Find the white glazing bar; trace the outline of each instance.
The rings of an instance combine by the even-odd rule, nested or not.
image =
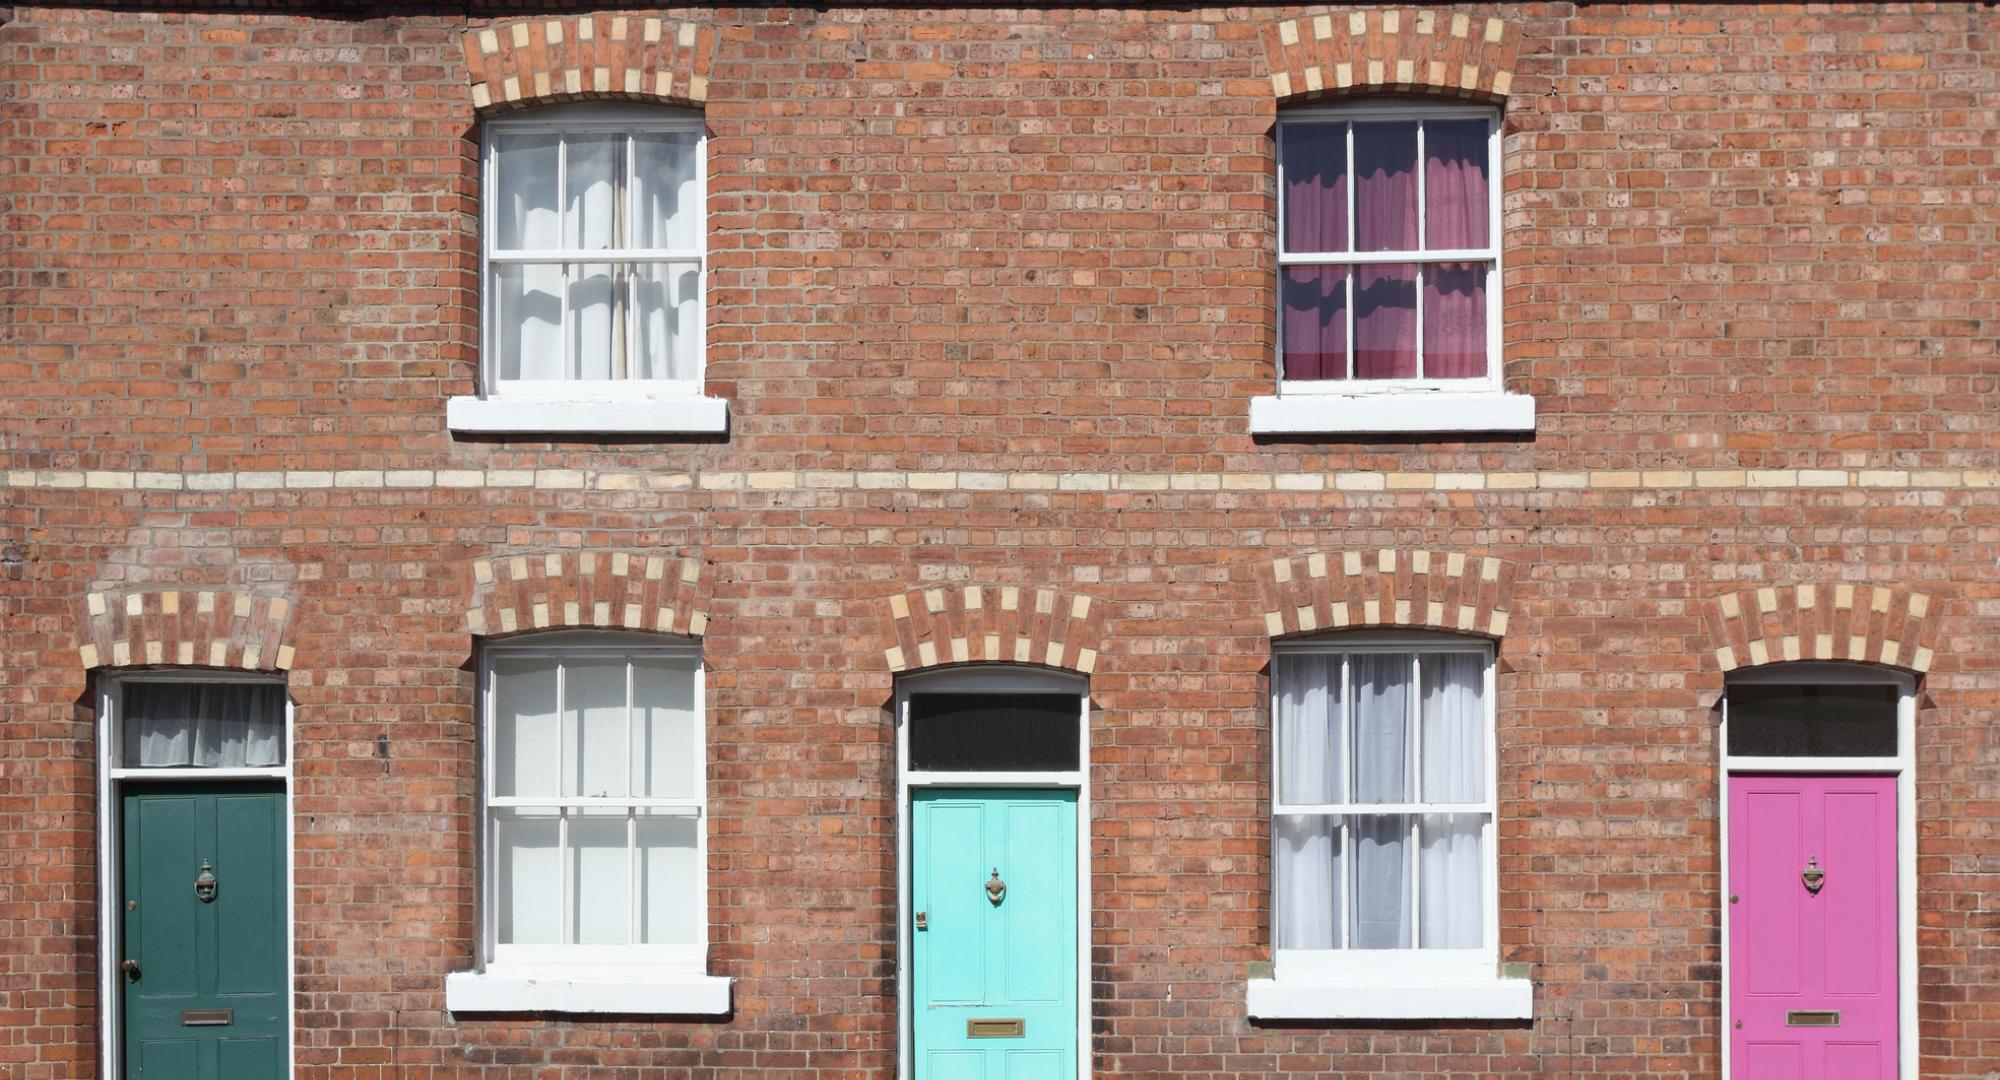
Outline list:
[[[1350,122],[1344,125],[1345,151],[1344,169],[1346,177],[1347,248],[1350,253],[1358,253],[1358,241],[1356,207],[1358,175],[1354,159],[1354,125]],[[1348,378],[1352,380],[1355,374],[1357,353],[1356,274],[1350,266],[1344,276],[1345,298],[1345,315],[1347,323],[1346,348],[1346,369]],[[1343,921],[1346,916],[1343,907]]]
[[[569,943],[570,925],[570,895],[568,843],[568,809],[557,806],[559,871],[556,877],[560,893],[558,903],[559,920],[558,943]],[[563,736],[567,701],[566,694],[567,664],[559,664],[557,670],[557,706],[555,730],[558,766],[557,791],[560,795],[567,783],[566,741]]]
[[[1276,294],[1278,302],[1277,332],[1274,336],[1278,348],[1275,363],[1278,379],[1282,382],[1286,378],[1284,363],[1285,344],[1284,339],[1284,290],[1287,276],[1284,269],[1287,241],[1286,216],[1286,193],[1285,149],[1287,126],[1280,123],[1277,135],[1277,191],[1276,198],[1279,265],[1276,270],[1277,282]]]
[[[631,798],[572,796],[558,797],[508,796],[490,798],[488,804],[497,807],[538,807],[549,806],[581,809],[592,808],[608,808],[619,809],[631,806],[669,812],[697,813],[700,809],[697,801],[683,797],[635,797]]]
[[[577,372],[572,372],[570,320],[572,262],[565,260],[562,264],[562,291],[559,310],[563,379],[575,379],[580,371],[580,357],[576,358]],[[558,242],[562,242],[567,237],[566,226],[568,212],[567,171],[567,134],[558,134],[558,178],[557,190],[558,202]]]
[[[625,754],[627,761],[626,809],[628,869],[628,931],[627,944],[637,944],[639,940],[639,888],[637,842],[637,808],[628,801],[638,793],[633,774],[636,754],[632,753],[636,686],[635,664],[628,658],[625,664],[626,694]]]
[[[1411,655],[1411,674],[1410,709],[1408,718],[1411,771],[1408,787],[1412,801],[1422,804],[1422,748],[1420,731],[1422,710],[1422,653],[1418,652]],[[1421,875],[1422,812],[1410,814],[1408,838],[1411,928],[1411,947],[1421,947],[1420,903]]]
[[[1391,803],[1332,803],[1282,804],[1275,812],[1288,815],[1309,814],[1334,815],[1383,814],[1468,814],[1491,813],[1491,807],[1484,803],[1434,803],[1395,802]]]
[[[559,248],[533,250],[495,251],[489,256],[492,262],[510,264],[558,264],[566,262],[604,261],[614,252],[609,250]],[[617,260],[631,262],[685,262],[699,264],[703,254],[697,249],[649,248],[615,251]]]
[[[1496,256],[1492,248],[1473,249],[1438,249],[1430,251],[1386,251],[1339,253],[1281,253],[1280,263],[1287,266],[1298,265],[1343,264],[1368,265],[1413,263],[1422,264],[1435,264],[1453,262],[1474,262],[1491,263]],[[544,253],[538,257],[546,262],[548,256]]]
[[[1335,948],[1348,948],[1348,927],[1352,918],[1351,903],[1353,867],[1352,818],[1340,817],[1334,823],[1336,835],[1331,839],[1339,845],[1339,886],[1341,901],[1335,940]],[[1352,685],[1349,656],[1342,654],[1340,665],[1341,695],[1340,699],[1339,746],[1342,762],[1339,791],[1343,800],[1352,798],[1351,779],[1353,750],[1350,738],[1352,703]]]
[[[1414,247],[1421,252],[1427,245],[1427,226],[1425,162],[1425,125],[1421,119],[1417,122],[1416,139],[1415,184],[1417,220],[1417,235]],[[1417,374],[1420,379],[1426,376],[1428,366],[1424,348],[1424,263],[1418,263],[1414,268],[1416,286],[1414,304],[1415,309],[1413,349],[1418,360]]]

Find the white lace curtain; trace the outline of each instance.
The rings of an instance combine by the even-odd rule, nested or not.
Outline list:
[[[273,683],[229,682],[134,682],[125,686],[122,716],[122,764],[127,767],[267,767],[282,764],[285,706],[284,687]]]
[[[1476,804],[1486,802],[1485,656],[1471,653],[1404,653],[1286,654],[1276,664],[1278,786],[1280,807],[1334,804]],[[1483,941],[1484,864],[1481,846],[1485,813],[1281,813],[1275,820],[1275,944],[1283,949],[1479,948]],[[1410,890],[1420,889],[1413,909]],[[1419,697],[1413,718],[1411,693]]]

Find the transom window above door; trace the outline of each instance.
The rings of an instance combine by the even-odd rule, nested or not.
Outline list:
[[[704,320],[706,210],[704,129],[700,115],[656,106],[564,105],[488,120],[484,128],[481,225],[483,262],[482,398],[502,403],[481,409],[460,402],[452,427],[481,429],[481,418],[512,417],[521,425],[510,430],[626,430],[665,429],[703,412]],[[593,403],[634,406],[655,402],[651,417],[620,414],[616,409],[553,409],[549,406]]]
[[[1404,413],[1413,428],[1505,430],[1520,427],[1520,402],[1501,393],[1499,114],[1490,107],[1414,102],[1370,102],[1287,111],[1277,127],[1279,397],[1299,399],[1288,412],[1338,414],[1342,399],[1363,395],[1432,394],[1428,415]],[[1394,401],[1377,401],[1360,414],[1397,424]],[[1485,413],[1453,414],[1467,394],[1487,398]]]
[[[280,683],[237,679],[137,678],[119,681],[114,691],[115,721],[119,735],[115,766],[126,769],[237,769],[278,768],[285,763],[286,688]]]

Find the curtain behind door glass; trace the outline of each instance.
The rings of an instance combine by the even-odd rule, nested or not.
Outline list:
[[[133,682],[124,687],[122,718],[122,764],[127,767],[268,767],[283,764],[284,687],[269,683]]]

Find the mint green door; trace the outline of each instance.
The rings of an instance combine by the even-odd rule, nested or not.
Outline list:
[[[281,785],[265,782],[127,784],[122,800],[122,953],[123,1067],[125,1080],[270,1080],[288,1075],[285,974],[286,948],[285,796]]]
[[[928,789],[912,793],[912,1017],[915,1080],[1073,1080],[1077,1075],[1077,861],[1076,792],[1068,790]]]

